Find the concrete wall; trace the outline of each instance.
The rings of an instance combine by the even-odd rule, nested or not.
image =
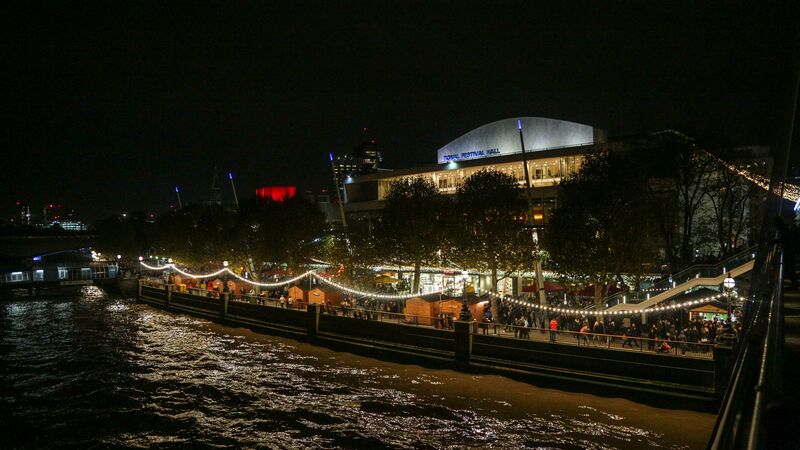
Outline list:
[[[585,371],[609,375],[709,387],[714,387],[714,361],[701,359],[685,358],[656,354],[652,352],[637,352],[568,345],[560,345],[544,342],[505,338],[479,334],[474,336],[472,351],[473,357],[487,357],[528,364],[534,364],[563,369]]]
[[[331,333],[365,339],[371,339],[424,348],[447,351],[453,351],[453,333],[447,331],[430,328],[417,327],[387,322],[379,322],[324,314],[320,316],[319,327],[319,333]]]

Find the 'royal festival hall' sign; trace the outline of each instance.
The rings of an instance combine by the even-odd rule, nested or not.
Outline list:
[[[443,155],[443,160],[447,162],[453,161],[474,159],[487,157],[490,156],[496,156],[500,154],[499,148],[493,148],[489,149],[486,149],[474,151],[457,153]]]

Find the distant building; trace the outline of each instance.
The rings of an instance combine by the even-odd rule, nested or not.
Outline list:
[[[341,223],[341,215],[336,202],[332,201],[330,193],[326,190],[320,193],[315,193],[311,191],[305,191],[304,196],[308,201],[317,205],[320,210],[324,213],[326,222],[329,223]]]
[[[346,201],[345,197],[346,193],[343,189],[344,184],[355,177],[378,172],[381,168],[382,156],[374,139],[368,139],[350,152],[336,156],[333,161],[333,167],[334,173],[338,182],[338,188],[341,200]]]
[[[277,202],[282,202],[288,199],[295,197],[297,190],[296,186],[264,186],[255,190],[256,197],[262,200],[269,200]]]

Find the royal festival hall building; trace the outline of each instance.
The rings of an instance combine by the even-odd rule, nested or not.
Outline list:
[[[532,191],[534,220],[537,225],[543,225],[550,209],[556,205],[557,185],[565,177],[579,170],[586,154],[606,148],[607,137],[605,131],[587,125],[554,119],[534,117],[521,117],[501,120],[478,127],[438,149],[436,163],[413,168],[372,173],[346,178],[344,182],[344,208],[349,225],[371,231],[374,221],[384,206],[384,200],[393,182],[414,177],[426,177],[445,194],[455,194],[458,186],[472,174],[483,169],[497,170],[512,175],[524,189],[526,182],[522,161],[527,160]],[[423,292],[433,292],[448,288],[453,295],[461,295],[461,272],[443,271],[439,268],[422,268],[421,287]],[[531,284],[533,273],[512,278],[504,278],[497,289],[506,294],[519,294],[524,283]],[[482,293],[490,283],[489,274],[471,273],[467,276],[476,293]],[[386,272],[410,282],[413,268],[385,268]],[[520,128],[525,142],[525,156],[521,151]]]
[[[557,185],[562,178],[580,169],[585,154],[592,152],[607,139],[605,131],[586,125],[567,121],[536,117],[521,117],[501,120],[481,126],[459,137],[437,150],[437,163],[414,168],[374,173],[344,180],[345,212],[351,222],[370,222],[375,213],[383,208],[383,201],[394,181],[415,177],[429,178],[445,194],[454,194],[458,186],[472,174],[483,169],[497,170],[513,176],[523,188],[526,183],[522,161],[527,160],[534,202],[534,218],[537,224],[542,224],[549,210],[555,203]],[[525,155],[521,152],[520,129],[525,143]]]

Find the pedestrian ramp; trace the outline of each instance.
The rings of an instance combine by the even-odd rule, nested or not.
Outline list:
[[[708,271],[697,271],[694,277],[682,278],[686,280],[679,284],[674,281],[658,292],[648,296],[644,299],[637,299],[635,304],[626,302],[622,296],[622,301],[605,309],[610,312],[623,310],[632,311],[637,311],[656,306],[665,301],[699,287],[710,286],[720,286],[729,275],[734,279],[752,271],[755,260],[755,254],[749,249],[738,256],[727,261],[728,265],[714,271],[719,275],[709,275]],[[733,268],[730,264],[736,264]]]

